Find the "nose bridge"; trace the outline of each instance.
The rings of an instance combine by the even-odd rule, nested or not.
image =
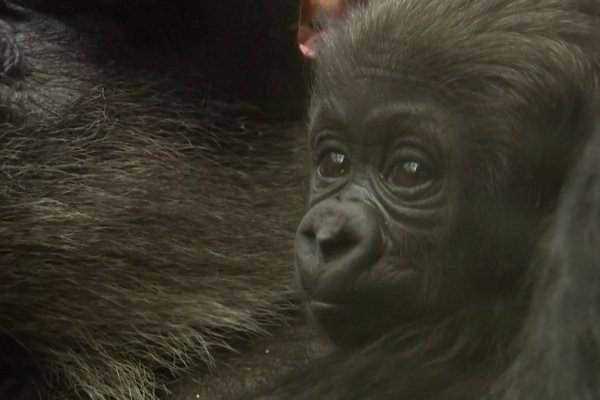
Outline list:
[[[315,213],[313,225],[317,242],[325,240],[332,237],[338,236],[341,231],[347,226],[349,218],[347,212],[340,212],[340,207],[338,201],[334,201],[321,208]]]
[[[355,179],[351,182],[341,191],[334,196],[334,200],[339,204],[352,204],[361,205],[370,209],[370,212],[363,214],[363,217],[370,216],[368,217],[373,218],[382,226],[386,224],[381,224],[383,217],[382,212],[383,208],[371,187],[371,181],[364,176],[360,179]]]
[[[361,177],[357,177],[350,182],[345,188],[336,194],[335,199],[341,202],[348,202],[363,203],[374,206],[376,202],[372,189],[370,189],[370,183],[368,179]]]

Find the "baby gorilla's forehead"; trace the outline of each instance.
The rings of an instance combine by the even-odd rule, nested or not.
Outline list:
[[[431,142],[444,141],[452,148],[457,144],[451,139],[464,118],[450,107],[441,95],[432,90],[422,90],[404,83],[391,80],[373,79],[366,78],[357,80],[319,92],[313,98],[313,109],[310,128],[311,136],[323,130],[334,130],[344,134],[355,143],[362,145],[385,144],[401,136],[411,135]]]

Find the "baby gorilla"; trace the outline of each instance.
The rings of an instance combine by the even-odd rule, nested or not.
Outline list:
[[[313,161],[310,208],[299,226],[296,243],[297,273],[309,312],[323,332],[339,347],[339,352],[291,378],[264,397],[271,399],[477,399],[490,397],[516,399],[589,398],[599,391],[597,379],[587,379],[597,371],[600,339],[597,334],[598,304],[600,273],[593,265],[597,257],[598,208],[597,147],[590,146],[582,159],[582,150],[594,135],[594,100],[600,74],[600,8],[599,3],[570,0],[420,1],[380,0],[350,12],[344,20],[329,25],[316,57],[316,74],[310,114],[309,141]],[[566,232],[577,233],[582,242],[574,242]],[[578,285],[586,290],[575,296]],[[565,371],[561,360],[569,360]]]

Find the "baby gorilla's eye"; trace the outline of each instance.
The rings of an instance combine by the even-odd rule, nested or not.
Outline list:
[[[345,154],[335,151],[330,151],[323,154],[320,159],[318,165],[318,172],[321,177],[326,178],[339,178],[345,176],[349,173],[350,167],[350,162],[348,158]]]
[[[409,159],[407,160],[402,160],[393,167],[389,178],[392,183],[400,187],[411,189],[424,185],[432,181],[434,177],[433,172],[424,161]]]

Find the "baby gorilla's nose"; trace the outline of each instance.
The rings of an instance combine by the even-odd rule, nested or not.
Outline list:
[[[382,235],[378,218],[375,209],[369,205],[362,202],[352,201],[341,202],[332,199],[315,206],[303,219],[298,230],[296,242],[297,267],[301,283],[305,290],[315,286],[321,275],[330,272],[338,278],[353,276],[361,270],[368,267],[382,255]]]

